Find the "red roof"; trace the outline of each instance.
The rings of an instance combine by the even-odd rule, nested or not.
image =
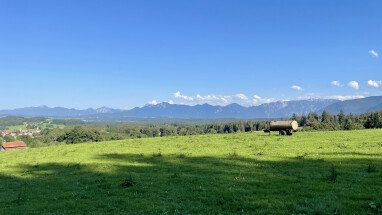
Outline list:
[[[7,149],[18,148],[25,148],[28,146],[22,141],[15,141],[13,142],[6,142],[2,144],[3,148]]]

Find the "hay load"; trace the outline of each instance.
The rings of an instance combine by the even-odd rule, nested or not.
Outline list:
[[[269,133],[272,131],[278,131],[280,135],[292,135],[293,133],[293,132],[297,131],[298,127],[298,125],[297,121],[293,121],[271,121],[268,128],[263,131]]]

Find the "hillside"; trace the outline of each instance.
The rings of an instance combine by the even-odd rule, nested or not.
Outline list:
[[[241,214],[377,214],[382,212],[382,145],[380,141],[382,130],[363,130],[358,131],[324,132],[302,132],[290,137],[269,136],[263,133],[248,133],[137,139],[107,142],[69,145],[62,145],[18,151],[0,152],[0,206],[0,214],[22,214],[26,212],[33,214],[165,214]]]

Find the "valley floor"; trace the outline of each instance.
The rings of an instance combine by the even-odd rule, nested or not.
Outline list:
[[[278,136],[274,134],[270,136],[261,132],[230,134],[137,139],[118,141],[69,145],[61,145],[0,153],[0,214],[192,214],[382,214],[382,130],[358,130],[360,131],[306,132],[297,133],[290,137]]]

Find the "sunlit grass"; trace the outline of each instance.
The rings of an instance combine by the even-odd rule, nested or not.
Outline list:
[[[26,150],[0,153],[0,214],[36,213],[41,214],[94,214],[105,213],[124,214],[128,213],[141,214],[289,214],[377,214],[382,212],[382,130],[363,130],[361,131],[311,132],[296,133],[293,137],[283,137],[261,133],[243,133],[235,134],[136,139],[95,143],[51,146]]]

